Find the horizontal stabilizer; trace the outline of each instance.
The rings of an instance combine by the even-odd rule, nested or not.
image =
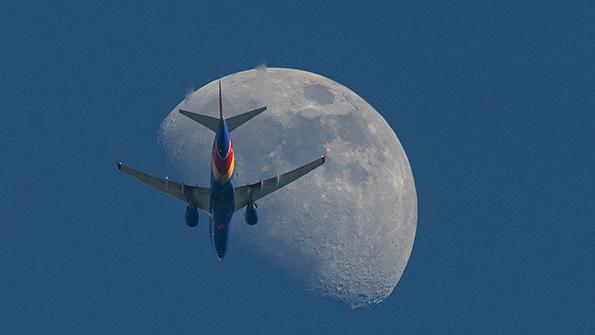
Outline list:
[[[216,133],[218,128],[218,127],[220,120],[221,119],[216,118],[187,111],[180,109],[179,112],[185,116],[193,120]]]
[[[245,113],[234,116],[226,120],[227,125],[230,132],[237,128],[254,117],[263,112],[268,108],[265,106]]]
[[[195,113],[180,109],[179,112],[185,116],[195,121],[216,133],[220,122],[220,119],[200,114]],[[266,107],[262,107],[242,114],[237,115],[225,120],[227,124],[228,128],[230,132],[237,128],[254,117],[263,112],[268,108]]]

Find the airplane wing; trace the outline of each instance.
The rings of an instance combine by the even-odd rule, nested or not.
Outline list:
[[[164,178],[156,177],[135,169],[124,164],[118,161],[117,166],[118,170],[136,179],[161,191],[173,197],[183,201],[204,211],[210,214],[210,189],[196,186],[191,186],[169,180],[168,178]]]
[[[281,188],[298,179],[323,164],[327,160],[326,153],[324,156],[287,173],[280,175],[249,185],[242,186],[234,188],[235,208],[235,212],[251,202],[259,199]]]

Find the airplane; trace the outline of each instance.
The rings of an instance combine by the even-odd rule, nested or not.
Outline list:
[[[221,88],[221,83],[219,79],[219,118],[212,117],[195,113],[181,109],[178,112],[216,133],[215,134],[211,156],[211,177],[210,188],[194,186],[151,175],[131,167],[118,160],[116,164],[118,170],[175,198],[187,203],[185,219],[188,226],[194,227],[199,223],[198,209],[204,211],[209,217],[209,231],[212,249],[218,261],[222,261],[226,254],[232,217],[235,212],[245,207],[244,220],[249,225],[254,225],[258,223],[258,211],[256,201],[296,180],[325,163],[327,159],[327,154],[296,169],[255,183],[241,186],[234,186],[234,154],[230,133],[243,124],[266,110],[266,106],[226,119],[223,115],[223,106]]]

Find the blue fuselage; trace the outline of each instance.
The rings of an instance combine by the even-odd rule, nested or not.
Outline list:
[[[220,123],[214,139],[211,161],[211,193],[210,204],[211,218],[209,226],[212,246],[215,254],[218,260],[222,260],[226,252],[231,225],[231,220],[234,210],[235,205],[234,198],[234,156],[229,129],[225,121],[224,119]]]

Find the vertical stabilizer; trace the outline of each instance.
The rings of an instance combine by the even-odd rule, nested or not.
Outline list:
[[[219,80],[219,109],[220,119],[222,120],[224,119],[223,116],[222,97],[221,86],[221,80]]]
[[[219,94],[219,119],[212,117],[195,113],[180,109],[179,112],[185,116],[195,121],[208,128],[214,132],[218,131],[219,124],[224,121],[223,112],[221,81],[219,80],[218,84]],[[265,111],[268,107],[262,107],[251,111],[241,114],[233,116],[226,120],[225,120],[227,125],[230,132],[237,128],[254,117]]]

